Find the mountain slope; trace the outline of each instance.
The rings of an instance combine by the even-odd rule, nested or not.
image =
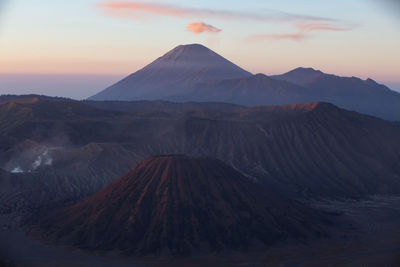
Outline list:
[[[390,120],[400,120],[400,94],[381,84],[377,83],[371,79],[364,80],[354,77],[341,77],[325,73],[312,69],[298,68],[282,75],[272,76],[272,78],[289,82],[296,84],[305,88],[307,102],[316,101],[323,101],[330,102],[343,108],[356,111]]]
[[[214,119],[191,120],[186,122],[186,150],[219,158],[270,186],[275,186],[280,191],[305,197],[361,197],[376,192],[383,194],[399,192],[400,186],[400,130],[390,123],[375,118],[344,110],[327,103],[314,103],[281,107],[271,107],[251,108]]]
[[[210,102],[179,102],[161,101],[163,100],[155,101],[151,101],[143,100],[141,101],[84,101],[84,103],[90,106],[100,109],[129,112],[172,111],[176,112],[179,111],[211,110],[218,111],[226,111],[226,112],[238,110],[244,107],[238,105],[226,103]]]
[[[31,203],[52,203],[52,201],[75,200],[88,195],[105,186],[114,178],[128,170],[131,166],[152,155],[163,154],[182,154],[217,158],[239,170],[266,187],[272,188],[283,195],[304,198],[364,197],[373,194],[400,194],[400,126],[366,115],[341,109],[329,103],[314,103],[285,106],[273,106],[232,109],[186,109],[181,104],[162,106],[152,111],[153,102],[140,102],[144,112],[135,108],[129,113],[101,110],[88,106],[85,102],[71,101],[60,102],[40,100],[36,101],[25,100],[0,105],[0,125],[9,125],[0,129],[0,168],[11,171],[18,167],[25,171],[30,170],[44,148],[48,148],[52,159],[52,165],[39,168],[31,173],[15,173],[10,181],[14,181],[12,192],[2,195],[7,199],[21,196]],[[132,104],[121,102],[122,110]],[[35,197],[39,197],[41,201],[35,201]],[[0,188],[3,181],[0,176]],[[56,198],[51,192],[57,192]],[[7,201],[1,204],[11,204]]]
[[[180,94],[193,86],[197,83],[209,80],[215,80],[240,78],[252,75],[204,46],[197,44],[190,45],[181,45],[175,48],[142,69],[130,75],[117,83],[97,94],[89,98],[89,100],[148,100],[163,99],[166,97]]]
[[[246,78],[215,81],[200,83],[195,86],[185,94],[170,98],[171,100],[180,101],[208,101],[232,103],[240,105],[252,106],[269,105],[280,105],[302,103],[307,101],[307,90],[294,84],[288,82],[272,79],[263,74],[257,74]]]
[[[218,160],[206,158],[195,158],[179,155],[173,155],[152,157],[144,161],[92,197],[74,205],[58,209],[39,217],[39,222],[47,238],[85,248],[111,250],[117,249],[129,254],[186,254],[202,252],[206,253],[225,250],[247,250],[260,244],[269,245],[287,239],[301,239],[320,236],[324,230],[322,221],[326,220],[326,215],[280,198],[263,190],[240,173]]]

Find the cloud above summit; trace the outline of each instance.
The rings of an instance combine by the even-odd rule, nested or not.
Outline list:
[[[222,30],[210,25],[203,22],[190,22],[192,23],[188,23],[187,28],[188,31],[194,33],[194,34],[207,33],[217,33],[221,31]]]

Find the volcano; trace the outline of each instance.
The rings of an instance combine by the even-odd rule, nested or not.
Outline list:
[[[68,207],[56,209],[43,215],[35,217],[45,238],[58,242],[84,248],[105,251],[118,250],[130,255],[160,254],[185,255],[196,253],[238,250],[248,250],[253,247],[268,246],[283,240],[302,239],[318,236],[325,230],[322,221],[326,219],[325,215],[294,202],[288,201],[266,191],[239,172],[218,160],[209,158],[196,158],[180,155],[167,155],[148,158],[92,197]]]
[[[178,46],[142,69],[132,74],[108,88],[89,98],[89,100],[104,101],[115,100],[119,101],[146,100],[158,100],[180,102],[192,101],[197,102],[220,102],[246,106],[281,105],[287,105],[312,102],[328,102],[343,108],[393,121],[400,121],[400,94],[371,79],[363,80],[356,77],[341,77],[310,68],[298,68],[281,75],[267,76],[263,74],[254,75],[229,61],[206,47],[199,44],[191,44]]]
[[[239,78],[243,78],[251,75],[251,74],[206,47],[199,44],[191,44],[178,46],[142,69],[132,74],[108,88],[89,98],[91,100],[154,100],[161,99],[185,93],[185,90],[192,88],[196,83],[212,80],[219,80]]]

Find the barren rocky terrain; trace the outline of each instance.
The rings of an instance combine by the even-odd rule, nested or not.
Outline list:
[[[136,266],[140,267],[189,266],[199,267],[204,266],[256,266],[289,267],[342,266],[348,267],[359,266],[379,267],[383,266],[394,267],[400,266],[400,232],[398,228],[400,221],[400,197],[378,196],[364,200],[319,201],[311,203],[313,206],[328,211],[333,211],[343,213],[349,219],[348,230],[339,233],[335,236],[323,242],[311,242],[300,245],[288,244],[256,252],[228,254],[211,254],[207,256],[184,258],[177,258],[163,257],[159,258],[145,257],[139,258],[122,256],[114,253],[107,255],[98,255],[63,246],[52,246],[46,245],[27,236],[22,229],[15,225],[14,219],[6,215],[0,215],[2,228],[0,232],[0,247],[2,252],[3,266],[54,266],[55,262],[59,266],[107,266]]]

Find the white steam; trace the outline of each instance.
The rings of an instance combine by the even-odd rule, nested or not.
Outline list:
[[[17,166],[19,167],[15,167],[15,168],[11,170],[11,173],[23,173],[24,171],[20,168],[22,167]]]
[[[36,160],[33,162],[31,170],[33,171],[40,167],[43,164],[47,166],[49,166],[51,165],[53,160],[52,159],[48,152],[48,150],[42,153],[42,154],[38,156]]]
[[[31,172],[37,170],[39,167],[44,166],[51,166],[53,162],[53,159],[49,153],[50,152],[46,149],[45,151],[36,157],[28,170],[24,170],[19,166],[16,167],[11,170],[11,173],[18,173]]]

